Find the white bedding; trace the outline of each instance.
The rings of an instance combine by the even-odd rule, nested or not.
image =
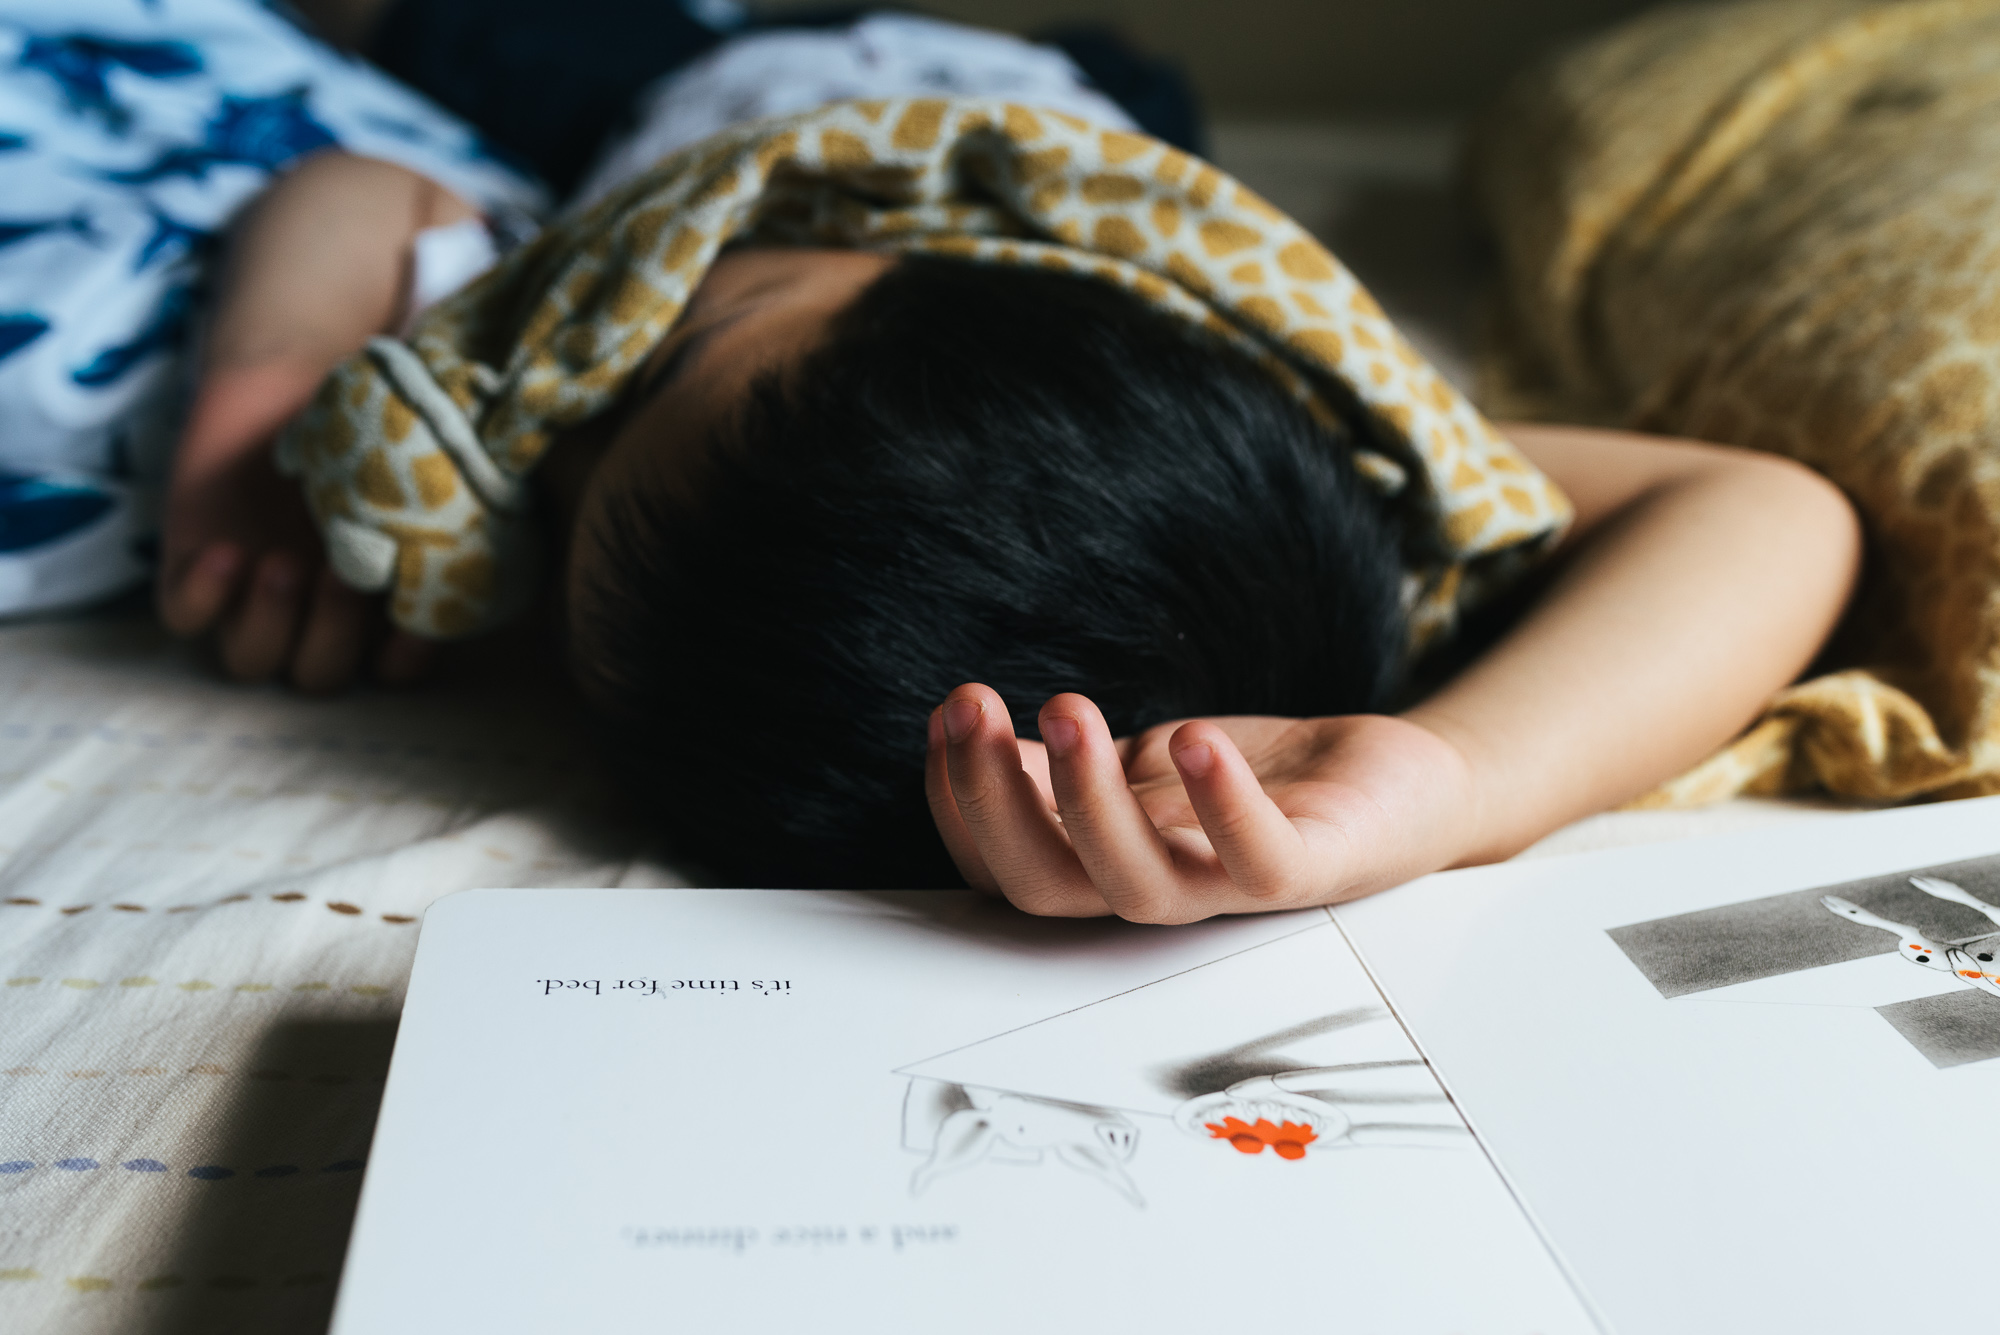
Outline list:
[[[437,897],[470,886],[677,885],[675,873],[645,860],[605,807],[568,718],[530,683],[498,676],[407,695],[363,695],[324,703],[222,685],[136,612],[0,629],[0,1332],[10,1335],[306,1334],[324,1329],[421,913]],[[1445,162],[1426,136],[1223,129],[1216,140],[1225,164],[1333,238],[1432,356],[1449,369],[1464,310],[1444,227],[1409,220],[1442,217]],[[1739,802],[1697,813],[1613,813],[1558,832],[1528,856],[1660,839],[1820,814],[1801,804]],[[559,1171],[526,1143],[493,1174]],[[1371,234],[1357,202],[1384,191],[1392,211]]]

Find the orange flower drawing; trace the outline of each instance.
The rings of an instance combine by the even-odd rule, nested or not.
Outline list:
[[[1266,1118],[1260,1118],[1254,1123],[1247,1123],[1235,1116],[1226,1116],[1221,1123],[1204,1123],[1212,1138],[1227,1141],[1242,1154],[1259,1155],[1268,1145],[1281,1159],[1296,1160],[1305,1157],[1306,1147],[1317,1139],[1317,1133],[1309,1126],[1287,1120],[1275,1125]]]

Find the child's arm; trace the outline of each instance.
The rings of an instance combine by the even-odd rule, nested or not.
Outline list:
[[[405,301],[412,241],[419,231],[474,216],[475,209],[444,188],[399,166],[338,152],[318,154],[281,178],[250,210],[235,235],[206,340],[199,386],[176,458],[166,505],[158,599],[164,623],[183,636],[217,630],[223,666],[238,680],[261,680],[283,671],[306,690],[334,690],[352,678],[375,627],[369,602],[333,578],[296,483],[277,474],[269,447],[274,433],[306,404],[330,369],[394,323]],[[423,647],[407,636],[387,644],[379,670],[391,677],[415,672]]]
[[[1094,705],[1079,695],[1056,696],[1040,713],[1044,744],[1016,742],[1003,703],[985,686],[960,686],[932,718],[929,790],[939,829],[967,880],[1036,913],[1171,921],[1333,902],[1374,892],[1432,870],[1505,858],[1562,824],[1629,799],[1692,764],[1747,724],[1767,699],[1806,667],[1839,616],[1856,576],[1860,545],[1857,517],[1837,490],[1812,472],[1771,456],[1608,431],[1512,425],[1507,434],[1572,497],[1578,512],[1559,575],[1510,634],[1441,690],[1400,717],[1195,719],[1115,742]]]

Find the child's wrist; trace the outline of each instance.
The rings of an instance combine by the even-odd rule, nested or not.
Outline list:
[[[204,374],[189,415],[176,465],[177,471],[226,462],[247,450],[259,446],[309,402],[330,368],[315,358],[273,358],[251,365],[214,365]]]
[[[1493,777],[1498,768],[1478,734],[1451,717],[1419,706],[1398,716],[1400,720],[1417,728],[1436,741],[1433,814],[1438,824],[1433,870],[1494,860],[1491,850],[1502,840],[1492,826],[1494,816]]]

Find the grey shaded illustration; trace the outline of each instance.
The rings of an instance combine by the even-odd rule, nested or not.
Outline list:
[[[1991,857],[1766,898],[1614,928],[1607,934],[1663,996],[1834,1006],[1868,1005],[1939,1069],[2000,1057],[2000,857]],[[1881,973],[1875,965],[1856,962],[1893,954],[1922,971]],[[1745,985],[1796,976],[1799,986],[1783,995]],[[1853,994],[1844,996],[1831,978],[1850,980]]]
[[[903,1105],[902,1145],[925,1160],[911,1174],[910,1191],[920,1196],[944,1177],[977,1168],[1057,1163],[1102,1183],[1134,1206],[1144,1207],[1140,1169],[1168,1184],[1179,1156],[1145,1148],[1157,1138],[1202,1144],[1196,1154],[1297,1162],[1338,1150],[1377,1146],[1470,1148],[1471,1135],[1430,1070],[1384,1007],[1366,1003],[1297,1021],[1301,973],[1276,957],[1328,948],[1311,930],[965,1046],[897,1071],[908,1080]],[[1234,1038],[1252,1025],[1264,1030],[1260,1038]]]
[[[1155,1073],[1162,1087],[1190,1099],[1261,1076],[1274,1076],[1297,1068],[1297,1061],[1283,1054],[1286,1046],[1382,1021],[1386,1014],[1381,1006],[1369,1003],[1325,1015],[1266,1034],[1218,1052],[1207,1053],[1190,1060],[1165,1064]]]
[[[1135,1154],[1140,1130],[1126,1117],[1114,1110],[914,1079],[905,1097],[905,1148],[919,1148],[926,1134],[931,1142],[930,1158],[911,1175],[911,1195],[918,1196],[938,1177],[989,1161],[1023,1165],[1039,1164],[1051,1152],[1059,1162],[1104,1182],[1136,1205],[1144,1202],[1122,1165]],[[931,1125],[925,1113],[929,1109],[961,1102],[970,1105],[956,1108]]]
[[[1939,944],[1922,935],[1916,928],[1883,918],[1843,898],[1830,895],[1820,897],[1822,905],[1835,914],[1896,935],[1902,958],[1922,967],[1948,974],[1968,986],[2000,996],[2000,973],[1994,972],[1996,948],[2000,942],[1973,940],[1972,953],[1958,944]],[[1926,876],[1911,876],[1910,884],[1937,898],[1965,905],[1985,915],[2000,929],[2000,908],[1984,903],[1953,882]]]

